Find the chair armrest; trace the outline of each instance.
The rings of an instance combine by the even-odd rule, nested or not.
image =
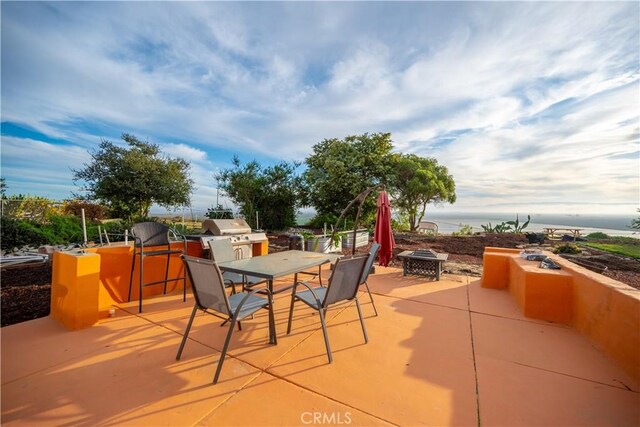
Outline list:
[[[300,284],[304,286],[310,291],[317,303],[318,308],[321,308],[323,305],[316,293],[313,289],[308,283],[299,281],[299,282],[296,283],[294,290],[297,288],[297,285]]]
[[[231,284],[232,289],[232,293],[235,294],[236,292],[235,282],[234,282],[230,279],[224,279],[223,277],[224,282],[229,282],[227,283]]]
[[[168,236],[171,241],[173,236],[173,240],[178,241],[185,241],[186,243],[186,237],[184,234],[177,232],[178,231],[172,228],[169,228],[169,232],[168,230],[169,236]]]
[[[256,293],[261,292],[266,290],[269,296],[269,302],[271,305],[272,299],[272,293],[267,289],[257,289],[249,292],[245,295],[237,307],[235,312],[233,316],[235,319],[238,316],[244,304],[249,297],[250,296]]]

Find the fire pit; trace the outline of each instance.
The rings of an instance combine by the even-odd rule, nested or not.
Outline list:
[[[437,253],[432,250],[418,250],[414,251],[403,251],[397,257],[403,261],[403,275],[412,274],[431,276],[435,276],[437,282],[440,280],[442,265],[448,258],[448,254],[442,253]]]

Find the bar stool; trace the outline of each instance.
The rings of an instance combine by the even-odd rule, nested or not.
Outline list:
[[[128,301],[131,301],[132,288],[134,272],[136,264],[136,258],[140,257],[139,280],[139,313],[142,313],[142,293],[143,287],[164,283],[163,293],[166,294],[167,282],[183,280],[183,301],[186,301],[186,275],[183,270],[183,276],[170,279],[168,277],[171,254],[186,254],[186,240],[184,236],[180,236],[172,229],[164,224],[153,222],[142,222],[134,225],[131,229],[131,234],[134,239],[134,247],[132,264],[130,276],[130,281],[128,297]],[[143,274],[144,258],[155,256],[163,256],[166,255],[167,259],[164,280],[147,283],[143,283]],[[183,249],[171,249],[172,236],[174,241],[183,241]],[[149,247],[157,247],[166,245],[166,249],[152,250],[148,250]]]

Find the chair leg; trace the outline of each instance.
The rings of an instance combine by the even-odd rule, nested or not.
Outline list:
[[[136,251],[134,246],[134,249],[132,259],[132,264],[130,276],[130,281],[128,297],[128,301],[129,303],[131,299],[132,289],[133,280],[136,261]]]
[[[295,296],[293,293],[292,295],[290,307],[288,322],[287,331],[287,335],[289,335],[291,331],[292,322],[294,307],[295,300]]]
[[[378,316],[377,310],[373,299],[372,294],[369,287],[367,282],[364,282],[365,286],[370,298],[375,314],[375,316]]]
[[[142,309],[143,289],[143,255],[141,251],[140,256],[140,272],[139,293],[139,313],[142,313]]]
[[[365,343],[368,343],[368,338],[361,309],[358,298],[356,295],[355,299],[358,312],[361,325],[363,333],[365,339]]]
[[[222,367],[226,354],[230,341],[235,325],[236,320],[233,317],[230,322],[230,326],[228,332],[218,364],[215,375],[213,380],[213,384],[217,384],[218,380]]]
[[[186,302],[186,270],[183,263],[182,267],[183,269],[183,302]]]
[[[238,330],[241,331],[242,331],[241,324],[241,322],[239,321],[237,321],[238,326]]]
[[[322,268],[321,266],[318,266],[319,271],[318,276],[320,286],[323,287],[322,278],[321,272]]]
[[[321,307],[318,311],[320,316],[321,323],[327,354],[329,363],[332,363],[333,359],[331,350],[329,342],[325,319],[324,312],[322,308]]]
[[[168,275],[170,262],[170,254],[167,254],[167,259],[165,273],[164,286],[163,290],[163,294],[166,294],[167,286]]]
[[[194,307],[190,318],[187,326],[181,343],[178,352],[176,356],[176,360],[180,360],[181,356],[182,353],[188,337],[188,335],[192,326],[192,324],[198,309],[197,305],[194,305]]]
[[[276,345],[277,343],[277,338],[275,322],[275,317],[273,307],[273,299],[271,295],[268,296],[269,300],[269,308],[268,306],[269,312],[270,334],[270,338],[269,342],[272,344]]]

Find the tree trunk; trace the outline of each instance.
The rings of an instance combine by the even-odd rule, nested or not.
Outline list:
[[[418,225],[416,222],[416,218],[417,214],[416,212],[412,210],[409,214],[410,230],[412,232],[417,230],[418,226]]]
[[[426,209],[427,202],[425,202],[424,204],[423,202],[422,210],[419,217],[418,222],[419,223],[424,217]]]

